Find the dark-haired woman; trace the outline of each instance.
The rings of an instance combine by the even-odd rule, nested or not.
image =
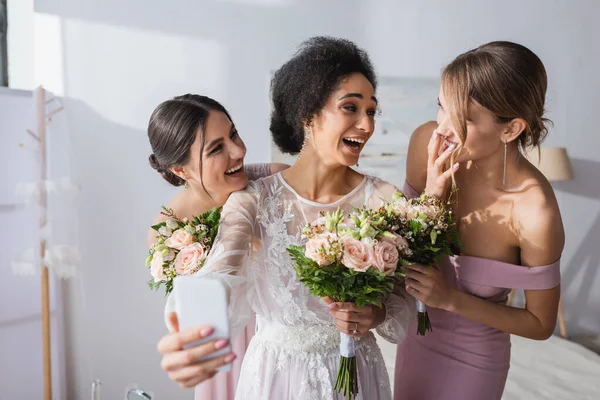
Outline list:
[[[333,389],[339,362],[339,331],[357,337],[356,358],[359,381],[359,399],[391,400],[389,381],[382,355],[371,330],[375,328],[388,339],[401,340],[414,313],[414,299],[409,301],[403,285],[388,299],[383,309],[374,306],[358,307],[352,304],[327,303],[310,295],[298,278],[286,249],[290,244],[301,244],[301,228],[318,217],[320,211],[351,211],[353,207],[378,207],[382,199],[390,199],[396,190],[393,185],[359,173],[351,168],[358,162],[360,152],[373,133],[377,108],[375,73],[366,53],[348,40],[319,37],[306,41],[297,53],[275,73],[271,87],[273,106],[271,129],[275,143],[286,153],[300,153],[298,160],[287,170],[251,183],[245,190],[232,193],[224,206],[220,232],[217,241],[224,251],[209,260],[198,274],[217,274],[226,281],[244,279],[244,285],[233,286],[230,302],[239,309],[248,304],[256,314],[258,328],[247,349],[236,394],[236,399],[286,399],[307,400],[344,398]]]
[[[150,157],[150,164],[173,186],[186,186],[167,204],[179,218],[191,218],[216,207],[222,206],[232,192],[243,189],[248,185],[248,181],[275,173],[287,167],[283,164],[258,164],[244,165],[246,148],[229,113],[220,103],[206,96],[187,94],[161,103],[152,114],[148,128],[148,135],[153,153]],[[162,359],[162,365],[171,378],[185,387],[195,387],[195,399],[233,399],[246,346],[254,333],[253,318],[241,335],[233,341],[231,353],[206,362],[196,363],[185,369],[179,368],[188,360],[198,359],[211,354],[228,344],[227,340],[219,338],[200,346],[184,350],[183,346],[205,336],[212,335],[212,327],[206,326],[179,332],[176,313],[169,313],[166,318],[173,331],[161,339],[158,346],[160,351],[170,353]],[[232,372],[217,374],[217,368],[227,363],[233,363]],[[154,243],[156,231],[150,229],[148,239],[149,244]],[[159,214],[153,225],[166,219],[165,215]],[[198,385],[216,374],[215,378]]]

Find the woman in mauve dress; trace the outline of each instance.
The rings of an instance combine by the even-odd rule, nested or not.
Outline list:
[[[433,331],[417,337],[415,325],[410,329],[408,339],[398,346],[395,382],[395,400],[500,400],[503,392],[510,363],[510,334],[538,340],[548,339],[554,331],[560,295],[560,259],[564,244],[564,232],[558,205],[551,186],[538,169],[524,158],[523,153],[531,148],[534,152],[547,134],[547,119],[543,117],[547,81],[546,72],[540,58],[523,46],[508,42],[492,42],[460,55],[445,68],[442,75],[437,122],[425,123],[414,132],[409,146],[405,194],[416,197],[422,191],[445,198],[452,180],[458,186],[453,205],[463,247],[459,255],[445,258],[433,268],[416,265],[408,268],[406,283],[407,291],[426,305]],[[508,306],[506,302],[510,289],[525,289],[526,303],[525,309]]]

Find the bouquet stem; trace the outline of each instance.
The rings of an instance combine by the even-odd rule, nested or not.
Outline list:
[[[358,378],[355,353],[355,347],[354,338],[340,332],[340,351],[341,357],[334,389],[346,397],[346,399],[351,400],[355,399],[358,392]]]
[[[425,305],[417,299],[418,322],[417,334],[423,336],[425,335],[427,331],[432,332],[432,328]]]

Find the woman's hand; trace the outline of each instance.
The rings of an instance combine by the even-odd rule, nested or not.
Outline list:
[[[442,309],[449,311],[453,311],[454,300],[457,290],[449,285],[444,278],[441,270],[436,266],[425,266],[417,264],[403,266],[406,272],[405,281],[406,289],[408,293],[427,306]]]
[[[336,323],[336,327],[339,332],[358,338],[362,337],[372,329],[380,325],[385,319],[386,315],[385,306],[381,308],[373,305],[368,305],[363,307],[359,307],[352,303],[333,302],[329,297],[324,297],[324,302],[329,305],[330,313],[334,318]]]
[[[459,164],[455,163],[451,168],[445,170],[446,165],[455,147],[452,145],[446,149],[440,156],[439,153],[442,141],[441,135],[437,133],[437,130],[433,130],[433,134],[429,142],[428,147],[427,178],[425,191],[428,195],[432,195],[441,200],[445,199],[447,195],[447,191],[451,182],[452,172],[458,170]]]
[[[169,321],[174,331],[161,338],[157,347],[162,356],[161,367],[167,372],[170,379],[178,383],[185,388],[191,388],[206,380],[211,378],[216,374],[219,367],[232,362],[236,358],[236,354],[230,353],[208,361],[200,362],[197,361],[227,346],[230,342],[225,339],[215,339],[204,344],[187,349],[183,349],[183,347],[200,339],[208,337],[213,334],[214,329],[207,326],[192,328],[179,332],[178,322],[176,313],[169,313]]]

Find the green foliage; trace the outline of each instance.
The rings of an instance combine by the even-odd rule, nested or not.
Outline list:
[[[300,280],[309,290],[312,295],[318,297],[328,297],[337,302],[353,302],[359,307],[370,305],[382,306],[382,301],[393,289],[395,277],[384,275],[372,267],[365,272],[358,272],[349,269],[340,263],[335,263],[328,266],[321,266],[305,256],[303,246],[290,246],[287,250],[295,264],[295,269]]]

